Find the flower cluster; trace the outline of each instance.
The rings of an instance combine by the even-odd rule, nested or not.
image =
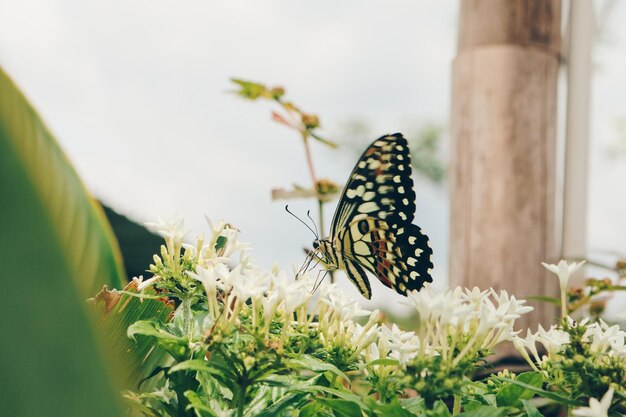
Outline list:
[[[512,339],[516,334],[513,328],[516,320],[522,315],[532,311],[532,307],[524,305],[526,300],[519,300],[503,291],[499,293],[492,289],[482,291],[476,287],[471,290],[458,287],[452,290],[437,291],[428,285],[419,292],[415,291],[408,295],[409,304],[418,312],[418,337],[421,342],[419,348],[420,354],[435,352],[450,363],[454,367],[458,366],[470,353],[489,352],[498,344]]]
[[[505,291],[455,288],[439,290],[430,285],[408,294],[406,302],[414,310],[415,322],[409,331],[385,322],[382,312],[364,310],[357,301],[330,283],[320,284],[308,273],[289,274],[275,266],[268,271],[255,267],[235,227],[224,222],[210,223],[209,237],[197,236],[194,246],[182,242],[186,232],[182,219],[173,218],[151,225],[166,239],[149,270],[155,275],[146,280],[136,279],[137,296],[168,300],[177,307],[170,320],[146,318],[129,326],[128,336],[144,335],[154,346],[173,357],[149,372],[152,392],[128,393],[124,396],[140,409],[167,416],[170,410],[193,410],[199,415],[211,410],[207,415],[289,415],[291,410],[309,406],[312,415],[330,415],[347,402],[373,416],[393,411],[406,416],[409,409],[418,414],[448,407],[441,401],[454,399],[454,414],[464,407],[517,407],[520,411],[524,405],[515,396],[515,383],[534,385],[539,391],[544,382],[563,389],[581,386],[571,397],[600,397],[611,388],[619,396],[624,392],[614,381],[624,381],[626,353],[623,330],[605,323],[569,322],[520,337],[514,327],[517,319],[533,309]],[[469,383],[473,371],[486,364],[486,358],[498,344],[512,340],[535,371],[525,374],[500,373],[485,384]],[[591,376],[576,374],[578,366]],[[411,402],[412,397],[420,398],[420,403]],[[523,395],[535,395],[532,389]]]
[[[525,338],[515,338],[514,345],[534,370],[542,372],[548,384],[560,388],[572,398],[600,397],[611,388],[622,396],[626,396],[626,344],[626,333],[616,325],[610,325],[601,320],[591,323],[586,318],[579,323],[568,316],[559,326],[553,326],[546,330],[540,326],[536,333],[528,332]]]

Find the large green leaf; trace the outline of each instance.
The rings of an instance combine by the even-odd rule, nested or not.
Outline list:
[[[56,244],[62,251],[61,256],[72,271],[70,277],[85,295],[94,295],[105,283],[114,288],[121,288],[126,280],[118,245],[101,207],[87,192],[76,172],[61,149],[36,112],[4,72],[0,68],[0,137],[1,145],[0,162],[7,173],[2,180],[2,215],[16,226],[29,221],[24,210],[25,206],[39,208],[38,213],[52,228],[51,244]],[[33,239],[40,238],[35,230],[28,238]],[[23,255],[37,255],[29,251]],[[27,230],[21,227],[21,234]],[[29,184],[19,183],[18,179]]]
[[[0,406],[0,416],[122,416],[118,390],[111,366],[105,362],[106,354],[85,303],[88,294],[105,283],[117,286],[121,285],[123,274],[116,244],[99,208],[88,195],[75,172],[36,113],[5,73],[0,69],[0,272],[3,286],[0,355],[2,386]]]

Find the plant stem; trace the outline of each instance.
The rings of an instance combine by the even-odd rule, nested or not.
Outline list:
[[[454,395],[453,412],[453,416],[455,416],[459,414],[461,410],[461,399],[460,395],[456,394]]]
[[[561,290],[561,315],[564,320],[567,316],[567,304],[566,295],[567,295],[565,290]]]
[[[239,417],[243,417],[244,415],[245,402],[246,398],[247,389],[247,385],[242,381],[241,386],[240,384],[240,389],[237,394],[237,416]]]
[[[317,178],[315,174],[309,143],[309,134],[305,131],[301,131],[304,146],[308,169],[313,183],[313,188],[316,193],[317,191]]]
[[[323,234],[325,229],[324,224],[324,202],[320,199],[318,199],[319,219],[319,232]]]

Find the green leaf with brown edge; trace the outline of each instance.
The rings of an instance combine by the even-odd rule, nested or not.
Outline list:
[[[38,115],[9,77],[0,68],[0,196],[0,267],[3,279],[3,311],[7,311],[0,325],[0,366],[3,382],[3,400],[0,405],[0,416],[22,416],[107,417],[123,415],[116,366],[110,359],[95,327],[91,311],[85,300],[104,284],[119,286],[125,280],[115,240],[99,206],[88,194],[75,171]]]
[[[153,338],[139,333],[134,334],[132,339],[127,335],[128,328],[135,323],[142,321],[151,321],[165,323],[169,321],[174,309],[173,303],[164,298],[140,298],[133,295],[137,290],[138,281],[133,281],[126,286],[123,292],[109,291],[105,288],[94,298],[100,309],[100,324],[105,330],[105,337],[107,344],[118,351],[116,357],[126,375],[126,379],[134,385],[149,377],[152,371],[159,366],[163,365],[169,360],[169,356],[155,345]],[[150,289],[143,293],[152,296],[156,296],[155,291]]]

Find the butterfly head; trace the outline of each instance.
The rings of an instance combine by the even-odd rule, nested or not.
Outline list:
[[[322,239],[314,239],[313,244],[314,251],[318,254],[321,261],[328,266],[335,266],[336,262],[331,255],[334,251],[332,247],[332,243],[329,239],[326,238]]]

